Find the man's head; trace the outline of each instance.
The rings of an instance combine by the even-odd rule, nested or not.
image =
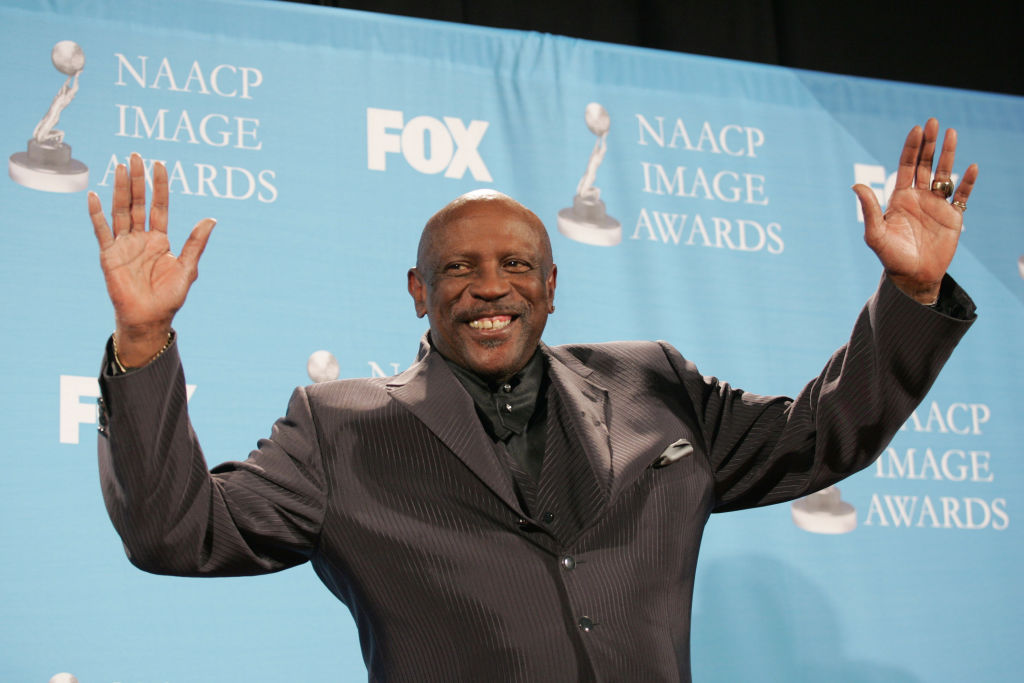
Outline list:
[[[420,241],[416,267],[408,271],[408,286],[418,317],[428,316],[433,346],[450,360],[493,382],[505,380],[523,368],[535,351],[552,307],[557,275],[546,230],[535,214],[518,202],[498,192],[483,190],[462,195],[437,212],[425,225]]]

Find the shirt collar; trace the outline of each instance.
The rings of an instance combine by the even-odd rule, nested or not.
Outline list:
[[[445,357],[445,361],[455,376],[471,396],[488,430],[496,437],[504,441],[512,435],[525,433],[535,409],[545,374],[545,358],[538,348],[524,368],[506,382],[495,384],[489,383],[471,371],[460,366]]]

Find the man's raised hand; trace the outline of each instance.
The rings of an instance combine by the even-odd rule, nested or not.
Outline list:
[[[872,190],[861,183],[853,187],[862,205],[865,224],[865,240],[881,261],[887,275],[906,294],[926,305],[937,299],[942,279],[954,255],[962,227],[964,209],[978,175],[977,165],[971,164],[964,173],[950,203],[947,193],[940,189],[932,190],[932,166],[939,128],[938,120],[928,119],[923,129],[916,125],[908,135],[900,157],[895,186],[884,215]],[[950,180],[957,146],[957,135],[955,129],[947,129],[933,179],[939,183]]]
[[[167,234],[168,200],[168,182],[166,168],[159,162],[153,164],[153,196],[149,214],[149,230],[146,225],[146,184],[142,158],[133,153],[127,170],[123,164],[116,168],[111,217],[112,229],[104,217],[99,197],[92,191],[88,197],[89,212],[100,249],[100,261],[110,298],[115,310],[117,352],[121,363],[127,367],[141,366],[157,355],[167,342],[173,317],[183,304],[191,285],[197,277],[197,265],[216,221],[204,218],[196,224],[177,257],[171,252]]]

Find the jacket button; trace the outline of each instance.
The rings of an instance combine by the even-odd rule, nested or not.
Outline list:
[[[576,565],[575,559],[571,556],[564,556],[561,560],[561,564],[564,569],[569,570],[573,570]]]
[[[540,528],[532,522],[524,518],[519,518],[517,521],[517,525],[521,532],[537,532]]]
[[[544,512],[542,516],[542,521],[547,524],[550,524],[554,519],[554,514],[550,512]]]
[[[578,627],[584,632],[590,632],[593,628],[595,624],[591,618],[587,616],[579,617],[578,623]]]
[[[97,400],[97,429],[100,435],[104,436],[108,436],[109,417],[105,403],[102,397],[98,397]]]

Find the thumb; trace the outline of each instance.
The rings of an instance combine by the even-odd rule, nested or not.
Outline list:
[[[873,248],[876,243],[884,234],[882,211],[877,198],[873,190],[864,184],[855,184],[852,188],[860,203],[864,217],[865,231],[864,238],[866,243]]]
[[[211,233],[216,224],[216,220],[211,218],[205,218],[197,223],[182,248],[179,258],[180,262],[189,270],[193,272],[197,269],[198,262],[206,246]]]

